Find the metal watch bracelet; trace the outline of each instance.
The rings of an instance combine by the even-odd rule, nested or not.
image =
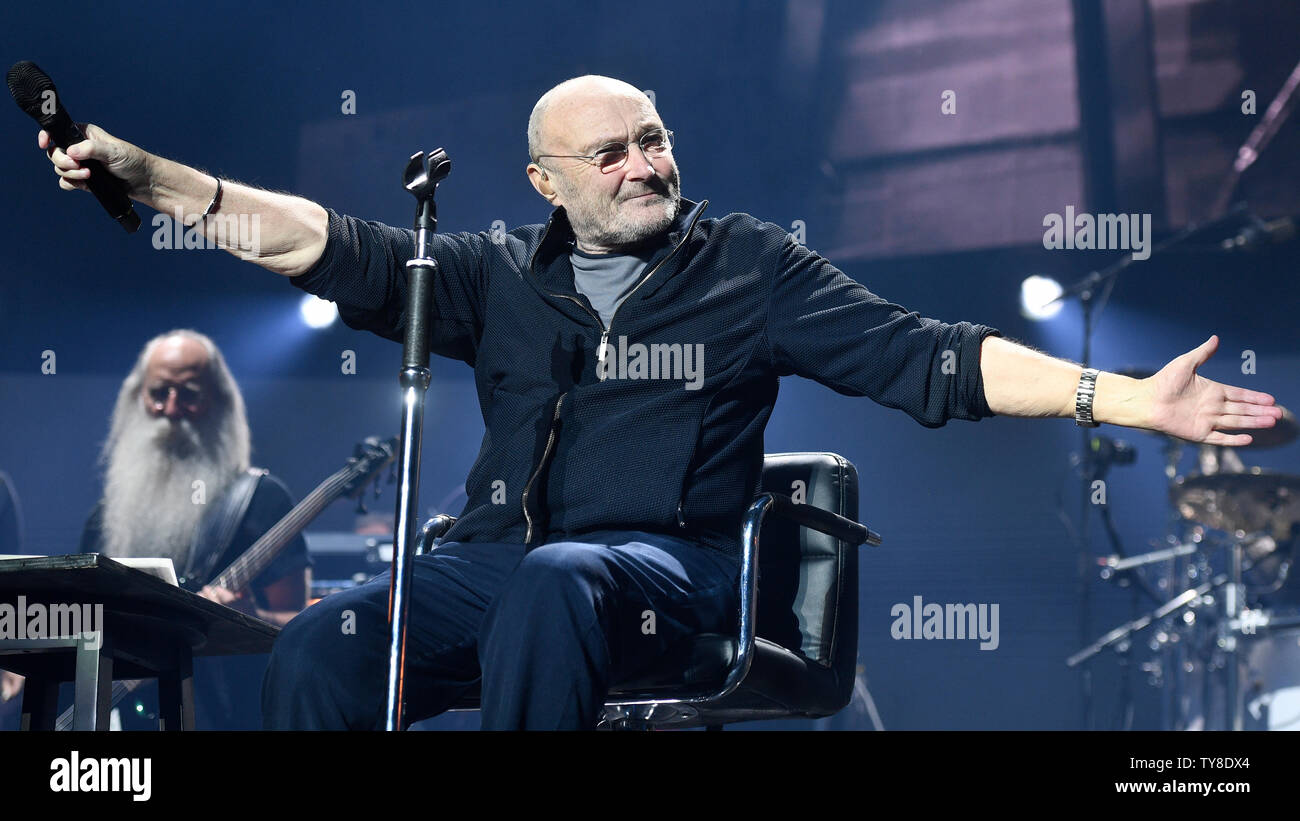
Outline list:
[[[1077,425],[1083,427],[1098,427],[1099,423],[1093,419],[1093,408],[1096,389],[1096,379],[1100,373],[1099,369],[1085,368],[1082,372],[1076,391],[1075,406],[1075,420]]]

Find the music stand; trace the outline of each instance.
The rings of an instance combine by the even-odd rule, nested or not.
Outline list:
[[[161,730],[194,728],[192,661],[193,657],[268,653],[279,631],[276,627],[96,553],[73,555],[0,560],[0,605],[32,607],[41,604],[51,614],[53,605],[103,606],[92,620],[101,623],[81,626],[83,635],[52,635],[61,626],[48,616],[40,637],[15,635],[17,627],[0,634],[0,654],[5,668],[27,677],[23,698],[22,729],[54,730],[59,682],[75,682],[74,730],[107,730],[110,710],[109,697],[114,679],[158,678]]]

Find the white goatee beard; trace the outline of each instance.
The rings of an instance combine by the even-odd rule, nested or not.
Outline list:
[[[641,220],[634,220],[622,213],[621,206],[626,199],[607,203],[590,193],[562,182],[557,185],[566,201],[566,214],[576,235],[589,245],[618,249],[637,244],[667,232],[681,208],[679,172],[674,164],[664,179],[666,190],[661,202],[646,208]],[[636,187],[629,195],[648,193],[654,189],[646,184],[646,191]]]
[[[109,450],[102,525],[104,554],[119,557],[171,557],[179,573],[185,568],[196,527],[207,511],[241,470],[237,459],[231,457],[223,432],[184,419],[174,422],[164,417],[151,418],[136,406]]]

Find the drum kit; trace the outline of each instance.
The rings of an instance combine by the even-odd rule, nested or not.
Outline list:
[[[1144,642],[1153,653],[1141,667],[1149,684],[1160,690],[1163,728],[1174,730],[1300,730],[1300,578],[1292,578],[1292,568],[1300,553],[1300,476],[1245,466],[1237,453],[1284,446],[1300,438],[1300,423],[1286,410],[1273,428],[1250,431],[1252,444],[1237,448],[1198,444],[1162,435],[1170,507],[1169,532],[1157,550],[1136,556],[1113,556],[1099,560],[1101,578],[1135,584],[1161,602],[1154,610],[1114,629],[1066,660],[1069,667],[1077,667],[1107,649],[1120,653],[1127,665],[1132,651]],[[1196,448],[1199,472],[1180,476],[1177,469],[1187,448]],[[1135,370],[1126,374],[1140,378],[1151,374]],[[1131,717],[1131,695],[1124,707]]]

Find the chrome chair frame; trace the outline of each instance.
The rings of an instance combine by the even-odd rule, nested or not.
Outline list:
[[[850,547],[882,544],[882,537],[866,526],[830,511],[807,504],[796,503],[788,495],[767,491],[755,495],[742,520],[742,549],[740,559],[737,652],[728,666],[721,686],[673,692],[670,696],[658,691],[624,692],[615,687],[607,698],[598,729],[648,729],[686,722],[697,717],[699,707],[716,704],[737,690],[749,673],[755,651],[756,617],[758,606],[758,565],[761,529],[767,515],[774,512],[801,525],[840,540]],[[443,513],[429,519],[421,529],[416,544],[417,555],[431,552],[445,533],[456,522],[456,517]],[[458,706],[451,709],[477,709],[473,706]],[[712,725],[708,729],[721,729],[721,725]]]

